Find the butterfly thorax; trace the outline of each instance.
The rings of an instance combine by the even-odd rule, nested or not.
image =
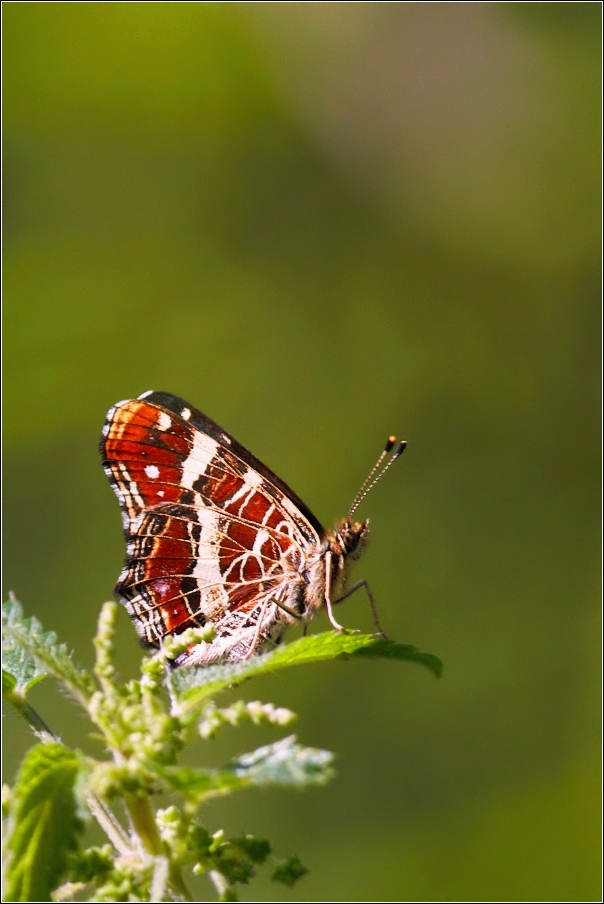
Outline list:
[[[327,534],[331,556],[331,601],[337,601],[344,591],[352,563],[358,560],[367,548],[369,528],[369,519],[362,523],[355,522],[345,518],[337,525],[335,529]]]
[[[304,617],[308,619],[312,618],[320,608],[324,607],[327,592],[333,602],[337,601],[345,589],[351,565],[362,555],[367,546],[369,527],[369,520],[362,523],[353,522],[349,519],[344,519],[332,530],[326,532],[323,542],[317,547],[315,555],[310,557],[305,577],[304,597],[306,602]]]

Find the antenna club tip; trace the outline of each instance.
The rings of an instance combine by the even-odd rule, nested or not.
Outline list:
[[[386,453],[390,451],[394,446],[396,442],[396,436],[393,436],[393,435],[388,437],[384,450]]]
[[[401,455],[404,451],[407,445],[407,442],[403,440],[404,441],[400,441],[398,446],[395,452],[393,457],[395,458]]]

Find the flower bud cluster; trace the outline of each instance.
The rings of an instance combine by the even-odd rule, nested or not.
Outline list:
[[[113,640],[115,632],[118,608],[115,602],[105,602],[102,607],[97,624],[97,631],[93,642],[96,650],[95,673],[103,685],[108,684],[112,686],[116,676],[115,668],[113,664]]]
[[[245,721],[251,721],[254,725],[268,724],[282,727],[291,725],[297,718],[296,714],[286,708],[276,707],[270,703],[264,704],[259,701],[246,702],[238,701],[228,707],[220,709],[212,702],[205,707],[198,729],[202,738],[207,739],[214,737],[223,725],[237,726]]]
[[[151,876],[151,867],[136,870],[123,866],[114,869],[105,883],[99,887],[93,897],[87,900],[98,902],[141,902],[149,900],[148,892]]]
[[[152,790],[156,782],[154,776],[143,768],[141,763],[134,758],[124,760],[119,764],[107,761],[97,763],[91,771],[89,778],[89,789],[98,797],[105,800],[110,800],[126,793],[134,795]]]
[[[165,659],[174,659],[190,647],[200,643],[211,643],[216,635],[215,629],[213,623],[207,623],[203,628],[190,628],[178,635],[164,638],[162,646],[162,653]]]

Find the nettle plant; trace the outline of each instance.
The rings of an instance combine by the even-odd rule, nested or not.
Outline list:
[[[275,860],[268,841],[243,833],[229,839],[222,830],[214,831],[200,822],[200,809],[208,799],[250,787],[282,786],[300,789],[325,783],[334,776],[332,752],[301,746],[293,734],[236,758],[222,768],[179,766],[179,754],[195,737],[210,741],[223,726],[250,722],[288,728],[296,718],[294,713],[269,703],[239,701],[221,709],[213,699],[223,691],[257,675],[296,665],[338,658],[383,658],[420,663],[439,676],[443,667],[437,657],[376,635],[330,632],[309,636],[240,662],[170,669],[169,663],[193,644],[213,642],[213,628],[191,629],[176,638],[167,638],[160,651],[142,658],[140,679],[121,683],[112,660],[117,604],[110,602],[103,604],[94,641],[96,659],[92,674],[76,666],[66,648],[34,618],[24,618],[21,605],[13,598],[3,605],[3,695],[28,722],[39,741],[26,754],[13,787],[4,787],[4,900],[17,902],[70,900],[151,902],[195,900],[187,887],[187,873],[208,875],[219,901],[237,901],[235,885],[248,883],[260,865],[269,862],[273,880],[291,888],[307,871],[296,856]],[[102,737],[108,756],[103,761],[70,747],[54,733],[26,699],[31,687],[50,674],[89,717],[95,737]],[[101,848],[81,845],[85,823],[95,819],[108,837]],[[153,806],[159,792],[167,793],[171,802],[165,809]]]

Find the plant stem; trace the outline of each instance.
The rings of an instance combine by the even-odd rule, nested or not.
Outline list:
[[[138,836],[145,851],[155,858],[165,856],[165,849],[157,828],[152,808],[147,798],[134,795],[128,793],[124,799],[135,831]],[[186,902],[194,900],[186,886],[179,866],[170,861],[169,868],[169,884]]]
[[[133,853],[128,839],[121,825],[113,813],[105,803],[89,790],[85,790],[86,801],[91,812],[97,820],[120,855],[124,856]]]
[[[153,902],[164,902],[169,873],[169,862],[167,857],[157,857],[155,861],[152,881],[150,891],[150,896],[149,900]]]
[[[131,794],[125,794],[124,797],[127,809],[131,819],[133,827],[140,840],[145,851],[153,857],[164,855],[164,850],[151,807],[147,798]]]

